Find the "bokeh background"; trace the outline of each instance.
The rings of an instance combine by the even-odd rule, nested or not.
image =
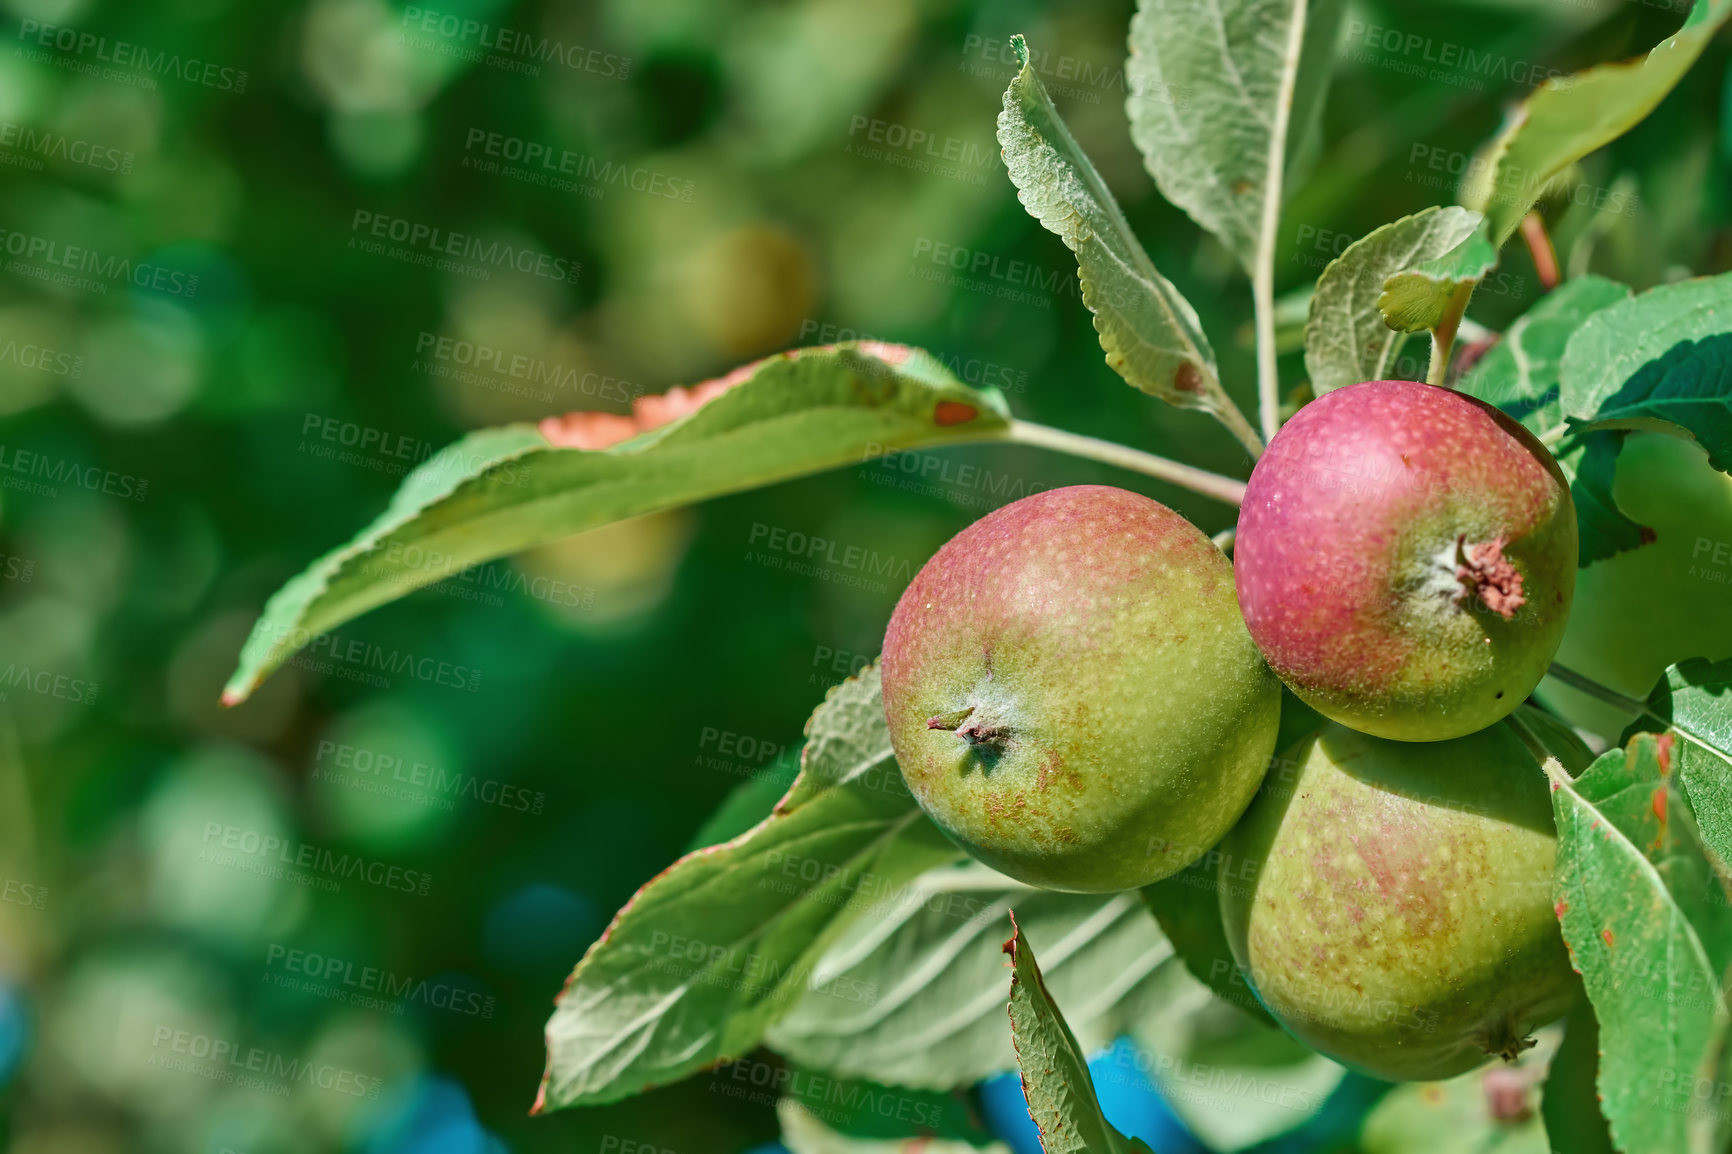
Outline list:
[[[0,1143],[29,1154],[259,1151],[474,1152],[754,1149],[776,1138],[775,1112],[698,1079],[611,1107],[528,1118],[543,1059],[541,1029],[565,974],[635,888],[679,854],[730,789],[788,760],[823,689],[873,656],[899,590],[940,542],[985,511],[1044,486],[1109,480],[1173,504],[1210,533],[1230,525],[1230,509],[1147,479],[1018,447],[974,447],[873,463],[615,527],[466,574],[342,627],[343,651],[410,656],[414,672],[386,675],[337,652],[283,670],[247,705],[224,712],[216,697],[260,604],[287,578],[377,514],[405,470],[468,429],[582,408],[610,409],[780,348],[867,335],[928,346],[969,382],[1002,387],[1018,415],[1244,474],[1249,462],[1220,427],[1132,392],[1104,364],[1063,247],[1020,209],[992,138],[1014,31],[1027,33],[1056,100],[1163,270],[1197,306],[1235,395],[1250,402],[1249,290],[1227,254],[1158,196],[1129,140],[1122,101],[1127,0],[452,0],[423,8],[382,0],[4,0],[0,36],[0,898]],[[1453,194],[1468,157],[1535,77],[1645,50],[1678,24],[1677,5],[1602,0],[1403,3],[1354,3],[1315,158],[1289,203],[1278,270],[1282,289],[1303,288],[1351,238]],[[1732,89],[1725,36],[1643,127],[1585,163],[1575,190],[1544,205],[1563,263],[1643,286],[1732,266]],[[173,1069],[180,1042],[317,1064],[344,1083],[282,1096]],[[301,883],[250,871],[269,846],[343,853],[402,873]],[[1497,329],[1541,292],[1519,243],[1470,313]],[[821,560],[809,574],[774,561],[799,534],[859,548],[871,572]],[[513,245],[522,267],[431,256],[452,233]],[[370,966],[412,993],[366,1006],[327,993]]]

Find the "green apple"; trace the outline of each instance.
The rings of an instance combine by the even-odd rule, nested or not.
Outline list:
[[[1655,433],[1631,433],[1619,456],[1613,490],[1620,509],[1655,532],[1654,541],[1589,565],[1578,574],[1574,608],[1555,661],[1567,668],[1635,699],[1645,698],[1667,666],[1695,656],[1718,660],[1732,656],[1732,478],[1709,466],[1704,450],[1686,440]],[[1541,699],[1574,723],[1614,743],[1633,715],[1548,678],[1539,689]]]
[[[1371,1076],[1391,1080],[1441,1080],[1466,1072],[1494,1056],[1512,1057],[1526,1047],[1531,1031],[1566,1013],[1580,992],[1553,908],[1552,877],[1556,846],[1548,786],[1536,750],[1557,756],[1574,772],[1586,767],[1589,752],[1567,731],[1525,707],[1514,716],[1471,736],[1418,744],[1377,738],[1332,723],[1294,747],[1220,849],[1223,865],[1218,881],[1223,922],[1235,962],[1260,1001],[1292,1034],[1319,1051]]]
[[[1052,889],[1093,893],[1135,888],[1174,873],[1196,859],[1233,825],[1257,789],[1273,752],[1280,712],[1279,684],[1254,648],[1237,607],[1231,565],[1207,537],[1171,509],[1134,493],[1104,486],[1079,486],[1038,493],[993,512],[948,541],[916,576],[895,609],[883,647],[883,689],[892,743],[908,787],[934,821],[976,858],[1019,881]]]

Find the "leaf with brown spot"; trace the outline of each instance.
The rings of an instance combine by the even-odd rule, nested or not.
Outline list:
[[[1721,982],[1732,962],[1732,904],[1677,788],[1675,775],[1661,773],[1655,734],[1637,734],[1626,749],[1608,751],[1573,782],[1557,761],[1547,762],[1559,839],[1554,885],[1564,936],[1600,1023],[1603,1055],[1598,1083],[1613,1136],[1620,1148],[1635,1151],[1686,1151],[1705,1123],[1692,1098],[1699,1071],[1718,1052],[1730,1024]],[[1655,814],[1654,790],[1667,790],[1664,821]]]

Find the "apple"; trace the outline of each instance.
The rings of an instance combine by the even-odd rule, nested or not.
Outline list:
[[[1629,697],[1645,699],[1667,666],[1696,656],[1716,660],[1732,657],[1732,478],[1710,466],[1704,451],[1693,443],[1664,434],[1641,432],[1628,435],[1618,460],[1613,490],[1618,507],[1655,532],[1654,541],[1580,569],[1571,617],[1555,661]],[[1549,678],[1540,686],[1539,697],[1575,724],[1614,742],[1634,716]]]
[[[1041,492],[994,511],[953,537],[923,567],[900,599],[885,634],[882,670],[886,718],[903,777],[926,813],[973,857],[1026,884],[1075,892],[1105,892],[1138,887],[1181,870],[1227,832],[1253,797],[1273,751],[1279,719],[1280,685],[1255,650],[1238,611],[1230,563],[1208,538],[1178,514],[1151,499],[1110,486],[1078,486]]]
[[[1567,730],[1525,707],[1520,714],[1471,735],[1443,742],[1400,742],[1378,738],[1332,723],[1291,750],[1222,847],[1218,884],[1223,923],[1237,968],[1263,1005],[1300,1041],[1365,1074],[1388,1080],[1441,1080],[1464,1073],[1494,1056],[1512,1058],[1529,1044],[1529,1033],[1567,1012],[1580,992],[1553,908],[1552,877],[1556,845],[1549,788],[1534,748],[1556,756],[1574,773],[1587,767],[1589,752]]]
[[[1406,381],[1371,381],[1334,390],[1306,406],[1277,434],[1253,470],[1239,519],[1234,564],[1238,595],[1251,635],[1271,666],[1300,698],[1334,721],[1377,736],[1408,741],[1440,741],[1481,730],[1512,711],[1537,686],[1562,638],[1569,614],[1577,563],[1577,529],[1567,482],[1545,447],[1518,423],[1487,404],[1449,389]]]

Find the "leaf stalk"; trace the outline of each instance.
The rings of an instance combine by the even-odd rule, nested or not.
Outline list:
[[[1013,443],[1033,445],[1113,465],[1160,479],[1235,506],[1242,504],[1246,487],[1245,482],[1113,442],[1077,434],[1024,420],[1014,420],[1003,440]]]

